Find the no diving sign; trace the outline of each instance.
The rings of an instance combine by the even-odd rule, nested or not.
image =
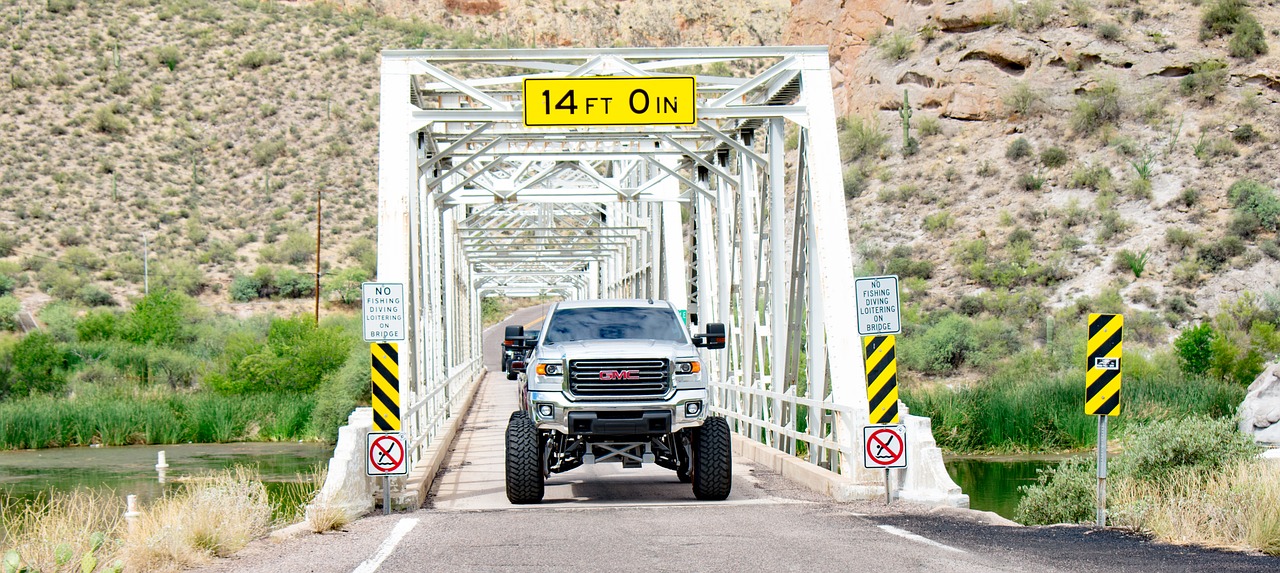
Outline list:
[[[406,453],[402,439],[399,433],[389,432],[370,432],[367,438],[367,456],[366,475],[371,476],[378,476],[407,475]]]
[[[864,427],[864,467],[871,469],[907,468],[907,462],[905,432],[905,426],[899,425],[871,425]]]

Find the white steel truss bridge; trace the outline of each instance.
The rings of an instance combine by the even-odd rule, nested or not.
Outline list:
[[[854,277],[827,50],[823,47],[386,51],[382,55],[378,199],[378,281],[406,284],[410,336],[400,347],[401,419],[412,464],[439,440],[480,369],[480,302],[483,296],[548,294],[568,298],[660,298],[687,310],[691,325],[721,321],[730,325],[730,349],[706,356],[713,378],[713,411],[727,417],[738,434],[845,475],[874,492],[884,475],[862,469],[861,430],[869,415],[853,302]],[[527,127],[523,122],[522,81],[529,79],[594,76],[654,77],[695,76],[697,108],[692,126]],[[962,496],[946,476],[924,418],[908,420],[913,467],[898,478],[904,495],[954,504]]]

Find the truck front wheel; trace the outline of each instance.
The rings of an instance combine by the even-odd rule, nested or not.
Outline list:
[[[694,449],[692,478],[693,490],[696,498],[700,500],[724,500],[729,496],[732,486],[732,456],[730,430],[726,420],[721,417],[709,417],[694,434]]]
[[[505,438],[506,454],[505,464],[506,476],[506,493],[510,502],[516,504],[533,504],[540,503],[544,495],[544,478],[542,470],[542,459],[539,436],[536,427],[527,415],[517,415],[513,414],[509,421]]]

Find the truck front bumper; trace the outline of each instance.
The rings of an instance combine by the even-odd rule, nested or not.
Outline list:
[[[539,429],[555,430],[565,434],[657,434],[700,426],[707,416],[708,398],[706,389],[679,389],[670,399],[602,402],[572,401],[561,391],[529,391],[530,416]]]

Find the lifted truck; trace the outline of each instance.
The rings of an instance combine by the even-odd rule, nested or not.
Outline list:
[[[530,349],[519,379],[520,409],[512,414],[506,430],[506,490],[509,501],[518,504],[540,503],[544,494],[544,480],[554,473],[565,472],[585,464],[616,462],[633,469],[650,462],[675,471],[682,482],[691,483],[696,498],[704,500],[722,500],[728,497],[732,484],[730,429],[724,417],[708,416],[708,385],[698,348],[721,349],[727,344],[724,324],[708,324],[706,333],[690,337],[671,303],[641,299],[558,302],[549,309],[539,339]],[[523,340],[523,328],[509,325],[505,340]]]

